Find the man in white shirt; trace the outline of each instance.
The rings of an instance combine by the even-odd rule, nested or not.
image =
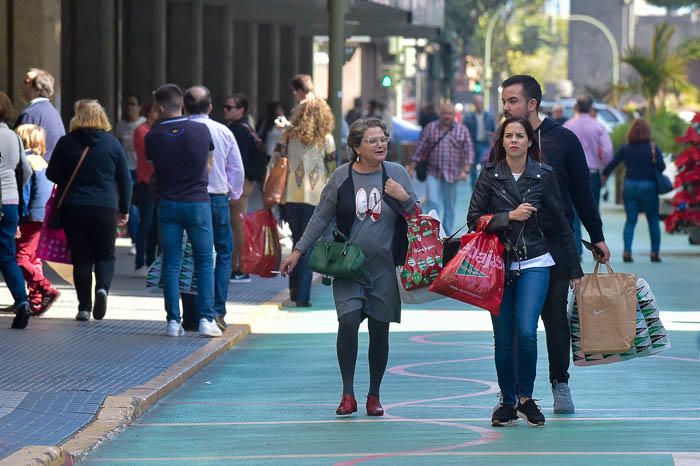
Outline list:
[[[215,298],[214,309],[217,314],[215,320],[222,330],[226,329],[225,316],[233,247],[229,203],[240,198],[243,191],[244,177],[244,170],[240,151],[233,133],[224,125],[209,118],[212,107],[210,90],[201,85],[196,85],[186,90],[184,96],[184,106],[192,121],[202,123],[208,127],[214,146],[214,159],[209,175],[208,191],[211,201],[213,233],[216,253],[216,261],[214,275],[215,288],[214,292]]]

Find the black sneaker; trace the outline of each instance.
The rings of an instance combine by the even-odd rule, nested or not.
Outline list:
[[[517,408],[517,416],[527,421],[528,425],[537,427],[538,426],[543,426],[545,423],[545,417],[541,412],[539,407],[532,398],[528,398],[524,403],[519,402]]]
[[[223,332],[226,330],[227,326],[224,316],[220,315],[217,315],[214,320],[221,331]]]
[[[92,313],[94,319],[98,320],[102,320],[106,314],[107,302],[107,290],[100,288],[95,293],[95,300]]]
[[[505,404],[501,404],[498,408],[494,410],[492,417],[492,426],[497,427],[502,427],[511,426],[517,424],[518,420],[518,416],[515,408],[513,405]]]
[[[13,329],[24,329],[27,327],[30,315],[29,306],[26,302],[18,307],[15,312],[15,316],[12,322],[11,327]]]
[[[240,271],[236,271],[232,273],[230,281],[234,283],[250,283],[251,281],[249,274],[245,273],[245,274]]]

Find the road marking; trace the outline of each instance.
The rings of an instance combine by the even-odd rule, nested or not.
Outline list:
[[[433,457],[437,456],[446,457],[503,457],[526,456],[536,457],[543,456],[670,456],[674,458],[690,460],[698,457],[700,452],[647,451],[613,452],[565,451],[544,451],[540,452],[524,451],[501,451],[497,452],[487,451],[454,452],[416,452],[400,453],[400,456],[415,457]],[[361,454],[368,458],[378,459],[388,455],[397,455],[393,452],[373,453],[354,453],[297,454],[281,454],[222,456],[145,457],[111,458],[99,458],[99,463],[131,463],[167,461],[223,461],[302,459],[318,459],[355,457]],[[684,463],[688,464],[698,464],[696,463]]]
[[[336,424],[355,423],[444,423],[469,422],[490,423],[490,417],[459,418],[399,418],[365,419],[359,418],[348,417],[340,419],[314,420],[257,421],[228,421],[206,422],[184,422],[162,423],[135,423],[130,427],[199,427],[216,426],[295,425]],[[605,422],[648,421],[677,421],[700,422],[700,417],[637,416],[637,417],[548,417],[546,422]]]

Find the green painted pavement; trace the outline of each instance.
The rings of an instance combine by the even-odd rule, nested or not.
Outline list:
[[[651,264],[647,257],[648,235],[643,215],[638,222],[634,264],[620,262],[623,215],[618,208],[607,206],[603,215],[615,271],[638,273],[650,283],[662,311],[690,311],[686,320],[676,318],[674,329],[668,332],[673,348],[657,356],[597,367],[572,367],[572,386],[577,413],[565,416],[552,416],[544,334],[540,332],[538,375],[535,391],[548,421],[544,428],[530,428],[522,423],[511,428],[493,429],[489,422],[498,389],[492,355],[492,333],[479,331],[452,332],[451,312],[443,315],[439,333],[401,332],[401,326],[392,325],[389,369],[382,385],[382,401],[388,414],[383,419],[364,416],[364,396],[368,384],[367,333],[361,333],[356,383],[360,411],[351,418],[339,419],[333,414],[340,397],[340,379],[335,356],[335,333],[318,333],[314,328],[319,311],[329,312],[333,305],[329,287],[317,286],[312,290],[313,309],[292,313],[308,323],[309,333],[254,335],[204,369],[163,400],[136,422],[87,458],[87,464],[219,464],[282,465],[375,464],[384,465],[467,464],[490,465],[674,465],[700,464],[700,391],[700,351],[697,327],[700,306],[700,247],[690,247],[684,235],[663,235],[661,264]],[[406,312],[433,310],[464,311],[467,306],[448,299],[426,305],[405,307]],[[591,272],[594,263],[585,256],[584,269]]]

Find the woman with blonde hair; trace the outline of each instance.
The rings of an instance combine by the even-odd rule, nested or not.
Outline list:
[[[37,258],[36,253],[39,242],[42,224],[45,218],[45,206],[51,195],[54,185],[46,176],[46,171],[48,164],[44,158],[46,151],[46,131],[42,127],[32,124],[19,125],[15,130],[24,143],[26,155],[32,170],[31,178],[24,188],[24,194],[25,204],[21,222],[19,227],[20,235],[16,240],[16,260],[23,273],[29,293],[30,312],[34,315],[41,315],[45,313],[61,294],[43,274],[41,259]]]
[[[65,194],[60,214],[61,225],[64,229],[72,256],[74,284],[78,298],[78,312],[76,320],[88,321],[91,313],[96,320],[101,320],[106,312],[108,291],[114,274],[116,227],[127,223],[132,187],[125,151],[118,140],[109,133],[111,126],[104,110],[97,100],[84,99],[76,102],[74,106],[75,115],[70,122],[70,132],[58,141],[47,170],[47,177],[56,183],[58,197]],[[91,291],[93,268],[96,280],[94,306]]]
[[[31,169],[25,155],[22,140],[8,127],[14,116],[14,110],[11,100],[4,92],[0,92],[0,174],[2,213],[0,221],[0,271],[14,300],[13,306],[15,315],[11,328],[20,329],[26,328],[29,318],[29,305],[23,277],[15,258],[16,250],[15,238],[19,221],[20,194],[24,185],[31,175]]]
[[[272,158],[287,155],[289,170],[286,188],[286,202],[282,210],[282,218],[290,224],[294,246],[300,240],[321,197],[322,192],[328,181],[330,174],[335,167],[335,143],[331,133],[335,124],[331,110],[326,102],[311,95],[300,102],[291,118],[291,124],[283,134],[279,150]],[[302,256],[294,269],[289,274],[290,302],[295,302],[297,307],[309,307],[312,273],[308,266],[308,256]],[[274,166],[275,160],[269,166]]]

